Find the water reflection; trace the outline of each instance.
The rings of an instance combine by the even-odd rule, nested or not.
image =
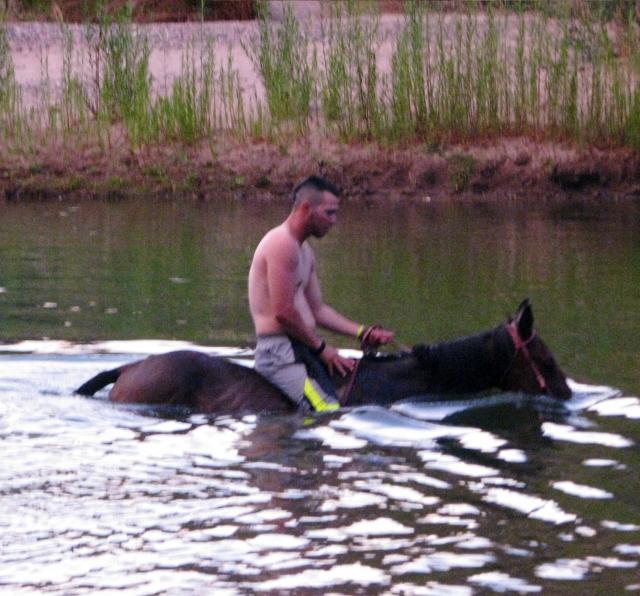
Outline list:
[[[562,425],[548,422],[543,424],[543,429],[545,436],[555,439],[576,443],[585,444],[597,444],[617,448],[628,447],[632,445],[632,441],[624,437],[615,434],[609,433],[582,431],[568,425]]]
[[[518,578],[514,578],[503,572],[489,572],[475,575],[469,578],[471,584],[499,593],[510,592],[521,594],[534,593],[538,593],[542,591],[542,586],[531,584]]]

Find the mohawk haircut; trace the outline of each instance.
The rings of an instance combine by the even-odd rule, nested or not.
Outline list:
[[[321,200],[323,192],[329,192],[337,197],[340,197],[340,190],[331,182],[319,176],[313,175],[305,179],[296,186],[293,192],[293,207],[297,207],[305,200],[309,200],[312,205],[317,205]]]

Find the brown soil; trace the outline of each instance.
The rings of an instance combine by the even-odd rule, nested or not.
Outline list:
[[[452,146],[438,153],[421,146],[388,149],[368,144],[348,145],[324,141],[308,141],[277,145],[260,142],[244,144],[227,141],[219,145],[217,154],[212,156],[208,147],[166,147],[133,152],[123,144],[113,146],[107,151],[91,148],[51,151],[27,159],[8,156],[0,161],[0,196],[9,202],[36,199],[121,199],[140,196],[162,197],[169,196],[202,201],[229,200],[273,200],[286,199],[296,181],[312,173],[324,175],[340,186],[347,200],[432,203],[501,200],[542,203],[579,199],[609,204],[615,200],[640,198],[640,156],[629,151],[581,150],[548,144],[540,145],[525,139],[510,139],[491,144],[471,146]]]

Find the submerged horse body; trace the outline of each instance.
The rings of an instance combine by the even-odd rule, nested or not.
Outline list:
[[[565,375],[558,366],[553,355],[533,327],[533,311],[526,300],[520,305],[516,317],[491,330],[467,338],[431,345],[417,345],[409,352],[379,357],[365,357],[359,362],[354,378],[349,384],[347,393],[341,401],[346,406],[370,404],[388,405],[402,399],[431,395],[465,396],[490,389],[548,395],[563,400],[572,396]],[[108,396],[113,402],[184,406],[200,412],[216,414],[247,412],[292,412],[295,407],[283,393],[252,369],[219,357],[213,357],[200,352],[185,350],[154,356],[96,375],[77,390],[80,395],[91,395],[109,384],[115,383]]]

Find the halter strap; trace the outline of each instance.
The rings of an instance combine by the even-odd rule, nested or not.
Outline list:
[[[518,352],[522,352],[526,360],[529,364],[536,377],[539,387],[543,392],[547,392],[547,384],[538,366],[529,352],[528,345],[538,334],[534,331],[527,341],[523,340],[520,335],[517,326],[516,322],[511,322],[505,326],[514,344],[516,354],[514,355],[514,359]]]

